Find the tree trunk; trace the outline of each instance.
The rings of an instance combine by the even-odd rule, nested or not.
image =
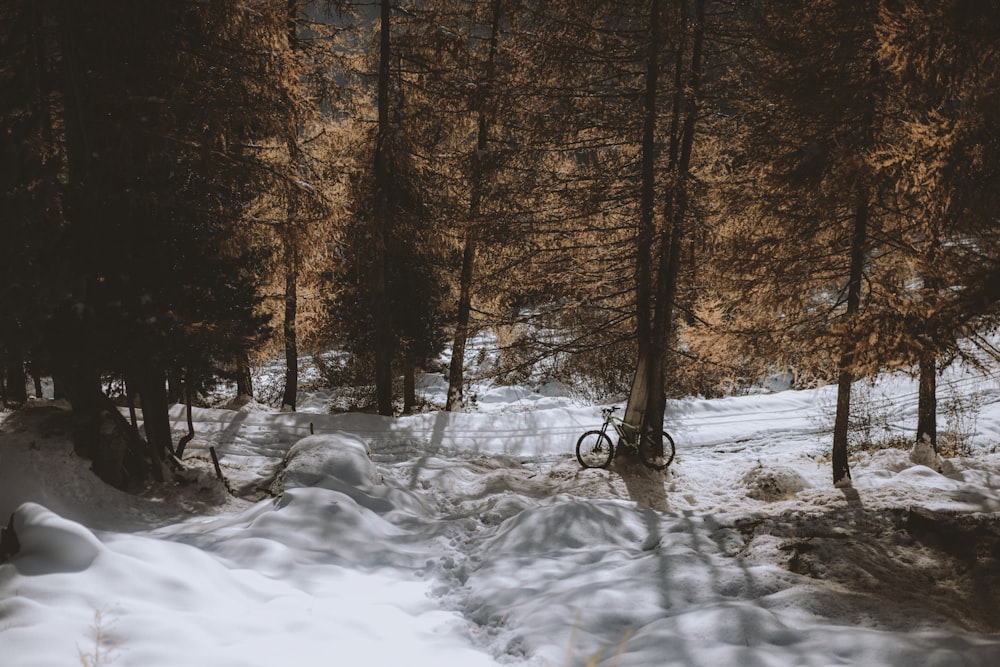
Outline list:
[[[135,379],[135,385],[139,393],[144,432],[152,453],[153,461],[157,464],[165,460],[167,453],[173,453],[173,444],[169,418],[169,406],[164,372],[147,365],[133,370],[129,377]]]
[[[851,389],[854,378],[852,367],[854,362],[855,348],[856,343],[849,332],[844,342],[839,368],[837,407],[835,419],[832,453],[833,481],[834,485],[840,487],[851,486],[851,477],[848,458],[848,437],[850,417]],[[866,187],[860,186],[854,219],[854,226],[852,235],[846,318],[849,324],[860,308],[869,212],[869,193]]]
[[[851,478],[848,457],[848,438],[850,418],[851,390],[854,379],[853,374],[849,368],[851,361],[850,354],[845,352],[841,357],[838,379],[838,387],[835,417],[832,455],[833,479],[835,486],[851,486]]]
[[[166,402],[168,405],[182,403],[184,396],[184,382],[183,378],[178,370],[172,370],[167,372],[166,387]]]
[[[74,413],[73,440],[75,453],[81,457],[93,460],[99,448],[99,440],[101,403],[98,399],[102,392],[98,373],[82,359],[73,359],[65,358],[56,371],[57,384],[62,387]]]
[[[499,40],[499,29],[502,10],[502,0],[493,0],[492,9],[490,41],[485,80],[486,97],[481,100],[478,115],[477,141],[473,161],[469,219],[465,233],[462,266],[460,278],[460,290],[451,360],[449,370],[449,387],[445,409],[449,411],[460,409],[463,403],[464,359],[469,329],[472,286],[477,248],[479,218],[481,214],[482,195],[486,174],[484,159],[488,152],[494,90],[496,56]]]
[[[677,131],[678,120],[683,116],[678,139],[671,141],[672,149],[678,152],[670,156],[671,186],[667,193],[664,218],[665,224],[661,232],[660,253],[655,301],[655,312],[653,324],[650,395],[648,402],[645,427],[654,434],[664,430],[665,388],[667,353],[674,340],[674,304],[678,290],[682,248],[686,240],[686,222],[689,200],[687,191],[698,109],[698,97],[700,93],[704,26],[704,0],[696,0],[694,28],[689,84],[685,87],[678,85],[682,78],[679,71],[675,76],[676,92],[672,133]],[[682,3],[682,24],[688,23],[687,2]],[[677,66],[681,67],[682,60],[678,59]]]
[[[253,398],[254,394],[253,384],[249,361],[245,350],[239,353],[236,362],[236,373],[237,395],[241,397],[246,396]]]
[[[188,432],[179,441],[176,450],[175,455],[178,460],[182,459],[187,445],[193,440],[195,433],[193,422],[192,403],[192,394],[190,386],[185,386],[185,407]]]
[[[928,441],[937,453],[936,386],[937,365],[936,359],[931,352],[921,358],[919,365],[918,416],[916,439],[918,443],[923,440]]]
[[[296,241],[291,238],[284,238],[284,258],[285,282],[283,333],[286,365],[285,384],[282,401],[282,410],[295,411],[297,402],[298,368],[297,335],[296,319],[297,315],[297,296],[298,252]],[[288,224],[294,224],[290,219]]]
[[[295,412],[297,404],[298,370],[297,326],[297,286],[299,271],[299,239],[296,230],[298,224],[298,194],[293,188],[288,195],[286,228],[282,230],[281,237],[283,248],[283,262],[285,278],[283,332],[286,368],[284,388],[281,409]],[[286,14],[286,31],[289,49],[294,52],[298,47],[297,26],[298,0],[288,0]],[[300,163],[300,153],[298,144],[297,127],[293,127],[287,140],[288,158],[292,170],[297,170]]]
[[[124,380],[125,386],[126,398],[129,415],[130,424],[133,429],[138,429],[138,421],[135,402],[135,393],[132,384],[127,377]]]
[[[651,0],[650,13],[650,27],[643,107],[643,131],[641,145],[641,185],[639,218],[636,236],[636,264],[635,285],[637,364],[624,417],[627,423],[635,425],[644,424],[651,394],[656,385],[652,372],[657,356],[653,349],[652,310],[653,287],[652,282],[652,246],[654,237],[655,173],[656,147],[655,140],[657,113],[657,90],[659,82],[659,55],[662,39],[660,25],[661,0]],[[623,463],[636,464],[639,460],[638,452],[622,447],[618,456],[623,459]]]
[[[684,49],[682,40],[677,40],[674,55],[673,91],[670,116],[668,161],[667,170],[670,181],[666,193],[664,211],[664,225],[660,233],[660,257],[656,290],[656,308],[654,316],[650,357],[647,361],[648,393],[645,421],[648,431],[663,430],[665,399],[666,348],[670,343],[670,330],[673,320],[673,302],[676,294],[679,271],[679,246],[683,233],[683,221],[686,199],[683,206],[678,207],[679,189],[685,187],[679,178],[684,130],[687,126],[682,123],[685,108],[684,69]],[[686,24],[687,4],[685,0],[680,6],[682,17]]]
[[[476,249],[475,231],[467,228],[463,253],[463,261],[460,279],[460,290],[452,352],[449,369],[449,386],[445,409],[451,412],[462,408],[464,399],[463,394],[464,386],[464,359],[468,336],[471,311],[471,295]]]
[[[372,241],[373,268],[372,283],[372,301],[374,332],[376,401],[378,414],[391,416],[393,412],[392,399],[392,370],[393,344],[387,290],[386,246],[391,226],[392,204],[392,187],[389,160],[391,130],[389,120],[389,102],[391,6],[390,0],[380,0],[380,31],[379,68],[377,90],[378,126],[374,161],[375,199]]]
[[[10,404],[21,405],[27,402],[27,377],[22,354],[12,341],[7,341],[9,345],[7,353],[6,372],[6,399]]]
[[[408,345],[404,350],[403,365],[403,413],[409,413],[417,406],[416,393],[416,370],[417,368],[415,356]]]
[[[918,443],[926,439],[937,453],[937,418],[936,391],[937,357],[933,346],[929,346],[920,354],[919,365],[918,417],[916,440]],[[935,273],[939,259],[939,249],[941,245],[938,229],[932,226],[923,254],[923,261],[926,267],[923,272],[922,300],[929,314],[924,324],[929,334],[936,328],[936,322],[939,318],[939,297],[943,286],[940,277]]]

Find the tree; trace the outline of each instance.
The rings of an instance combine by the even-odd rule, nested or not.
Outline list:
[[[376,408],[382,415],[394,413],[394,367],[401,368],[404,381],[403,410],[412,409],[416,404],[415,385],[416,370],[437,356],[443,343],[443,291],[440,228],[446,216],[436,209],[437,199],[428,193],[447,188],[429,163],[435,160],[450,118],[441,114],[424,88],[426,77],[419,38],[420,25],[409,9],[397,13],[391,2],[379,7],[375,48],[367,48],[361,39],[345,48],[354,48],[359,56],[349,72],[356,97],[347,117],[337,122],[347,138],[345,156],[365,156],[350,163],[351,181],[346,198],[349,213],[336,243],[341,260],[333,272],[337,290],[330,302],[331,317],[355,359],[374,366]],[[363,35],[367,17],[361,16],[359,26]],[[375,82],[371,97],[365,81]]]
[[[394,134],[390,125],[390,60],[392,56],[391,26],[392,8],[391,0],[380,0],[377,89],[377,122],[375,140],[373,176],[374,194],[373,212],[370,234],[373,255],[370,280],[371,290],[371,308],[373,316],[376,401],[379,414],[392,415],[392,366],[393,348],[390,327],[389,301],[387,295],[387,277],[386,246],[393,222],[394,185],[391,162]]]
[[[0,125],[6,132],[0,147],[0,233],[6,241],[0,248],[0,400],[19,405],[27,400],[25,362],[30,360],[35,368],[42,362],[32,341],[38,340],[45,318],[57,292],[46,280],[51,274],[58,274],[58,267],[47,264],[48,245],[58,230],[60,200],[56,185],[61,159],[56,141],[53,114],[54,101],[53,36],[44,26],[44,11],[38,4],[9,1],[0,4],[0,61],[6,66],[0,67]]]
[[[983,277],[996,269],[996,196],[992,181],[998,165],[990,147],[998,146],[996,103],[1000,94],[1000,79],[997,74],[998,44],[994,27],[1000,13],[996,2],[975,3],[959,0],[937,3],[905,0],[882,3],[879,17],[880,61],[891,80],[893,119],[887,144],[877,155],[878,164],[895,184],[905,225],[893,244],[911,270],[903,278],[920,286],[900,289],[896,317],[884,323],[887,353],[897,364],[915,364],[919,373],[917,440],[925,439],[937,447],[936,400],[936,377],[940,363],[962,352],[960,341],[977,342],[976,330],[995,322],[997,313],[986,298],[985,308],[975,306],[969,295],[983,292]]]
[[[482,233],[482,220],[483,198],[488,182],[488,160],[490,149],[490,137],[497,107],[497,61],[504,4],[503,0],[491,0],[489,7],[489,25],[487,54],[481,73],[475,77],[476,92],[473,106],[476,116],[476,138],[471,160],[472,165],[468,214],[468,220],[463,233],[461,270],[459,276],[459,293],[448,377],[449,385],[445,409],[450,411],[461,408],[463,401],[465,350],[470,331],[470,318],[472,307],[472,293],[477,251]]]
[[[652,311],[640,301],[638,336],[640,349],[635,382],[626,413],[627,421],[631,410],[635,421],[654,433],[662,432],[664,419],[666,358],[673,341],[676,296],[678,292],[682,248],[687,234],[692,158],[701,91],[702,63],[705,34],[705,0],[696,0],[691,17],[688,2],[681,3],[676,27],[691,25],[692,32],[689,40],[676,37],[672,49],[674,57],[673,86],[666,171],[663,222],[659,232],[659,254],[655,283],[646,268],[637,271],[637,294],[652,293]],[[644,212],[648,205],[645,201],[647,172],[652,170],[652,156],[647,158],[655,149],[648,136],[643,140],[644,172]],[[647,75],[648,85],[655,85],[653,60],[658,56],[652,49],[659,49],[659,37],[654,33],[651,37],[651,60]],[[645,396],[641,396],[641,371],[644,361],[647,366]],[[644,236],[652,231],[644,213],[643,230],[640,234],[640,246],[644,245]],[[648,335],[648,347],[643,351],[643,341]],[[642,324],[651,316],[651,325]],[[645,411],[645,419],[635,412]],[[641,265],[649,260],[643,256]]]
[[[337,28],[334,15],[337,3],[313,3],[302,0],[287,0],[285,16],[289,59],[300,79],[286,105],[292,115],[280,149],[275,151],[275,163],[288,173],[276,200],[263,207],[280,222],[274,226],[278,242],[283,282],[282,337],[285,359],[285,383],[281,402],[282,408],[294,411],[297,403],[300,336],[299,326],[300,282],[316,260],[315,248],[320,247],[318,230],[330,215],[322,194],[325,165],[323,156],[311,154],[316,137],[310,137],[309,133],[322,134],[328,124],[320,117],[336,110],[335,91],[338,86],[331,78],[339,68],[332,45]]]
[[[608,245],[618,248],[618,258],[605,267],[604,283],[608,282],[607,268],[631,280],[632,304],[628,307],[631,339],[636,347],[632,387],[625,419],[657,433],[662,430],[665,399],[664,374],[670,357],[681,256],[689,220],[690,175],[701,92],[706,13],[705,2],[655,2],[594,3],[583,20],[575,5],[559,14],[554,7],[550,33],[565,46],[554,65],[567,70],[559,95],[564,108],[559,120],[574,129],[577,150],[590,152],[602,174],[594,174],[596,219],[601,219]],[[622,305],[608,301],[610,317],[622,312]],[[621,294],[620,289],[595,289],[595,293]],[[618,158],[622,164],[610,166]]]
[[[160,463],[172,447],[165,382],[168,373],[183,376],[189,388],[208,381],[221,362],[261,334],[256,308],[254,259],[228,243],[253,195],[275,184],[274,170],[265,162],[257,140],[281,135],[295,72],[281,56],[287,49],[283,6],[265,2],[173,3],[151,6],[110,0],[95,4],[53,3],[39,6],[45,71],[60,71],[58,94],[51,97],[55,131],[44,149],[59,160],[62,223],[48,249],[63,270],[44,279],[61,298],[51,306],[40,353],[66,391],[80,422],[76,449],[94,460],[95,471],[114,485],[129,489],[160,470]],[[122,377],[141,397],[146,447],[102,390],[102,377]],[[102,434],[102,418],[109,418],[120,436],[109,439]]]
[[[770,358],[805,345],[830,359],[836,368],[838,394],[833,443],[833,482],[838,485],[850,484],[847,445],[851,386],[860,368],[865,368],[867,347],[858,335],[858,322],[864,304],[873,302],[873,283],[865,281],[879,227],[892,214],[868,157],[876,147],[884,117],[885,79],[876,57],[875,6],[830,0],[802,5],[764,0],[754,3],[748,19],[750,40],[739,76],[744,101],[739,108],[745,143],[735,160],[740,190],[735,200],[739,212],[726,232],[731,243],[730,265],[739,269],[732,282],[740,300],[730,310],[751,317],[736,324],[750,335],[771,341]]]

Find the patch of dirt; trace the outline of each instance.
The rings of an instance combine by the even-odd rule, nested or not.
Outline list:
[[[923,610],[930,625],[937,618],[945,619],[970,632],[1000,632],[1000,527],[1000,515],[989,513],[958,513],[908,508],[876,510],[849,509],[834,511],[838,516],[791,513],[773,517],[747,517],[736,521],[734,526],[747,540],[743,554],[750,554],[755,540],[777,540],[777,549],[783,556],[778,562],[791,572],[838,585],[859,596],[894,600],[899,605]]]

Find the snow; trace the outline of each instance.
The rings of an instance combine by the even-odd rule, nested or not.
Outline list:
[[[275,412],[257,404],[194,411],[196,437],[187,447],[185,476],[131,497],[99,483],[72,452],[64,407],[42,400],[24,412],[0,414],[0,518],[12,514],[22,549],[0,568],[0,665],[18,667],[81,665],[257,667],[278,665],[601,666],[998,665],[1000,656],[1000,387],[957,374],[950,381],[975,397],[970,456],[931,461],[896,448],[852,453],[853,488],[833,489],[822,415],[832,388],[670,402],[668,421],[679,453],[665,480],[671,511],[660,513],[633,503],[614,472],[579,469],[572,450],[579,433],[599,426],[601,406],[579,405],[560,385],[480,388],[473,412],[430,412],[394,419],[359,413],[322,414],[328,391],[303,398],[310,412]],[[906,377],[886,377],[877,386],[890,429],[912,439],[915,387]],[[216,447],[231,495],[215,477],[207,449]],[[429,394],[446,390],[439,377],[427,376],[420,386]],[[186,430],[184,410],[172,412],[178,434]]]

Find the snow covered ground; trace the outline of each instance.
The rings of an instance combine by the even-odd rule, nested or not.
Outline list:
[[[833,388],[670,403],[669,419],[679,452],[665,483],[672,512],[658,513],[631,503],[618,477],[604,470],[580,470],[572,453],[577,435],[600,424],[600,406],[578,405],[557,386],[483,388],[471,413],[432,412],[395,419],[357,413],[321,414],[326,395],[317,393],[301,412],[195,410],[196,437],[185,454],[192,470],[184,478],[132,498],[98,483],[72,453],[61,408],[41,402],[31,410],[0,416],[0,517],[13,516],[22,549],[0,569],[0,666],[115,665],[126,667],[422,666],[563,665],[643,666],[1000,665],[1000,386],[958,374],[944,383],[968,399],[962,418],[973,456],[946,460],[942,471],[914,464],[906,451],[891,449],[853,455],[854,489],[832,489],[826,428]],[[916,415],[915,386],[906,379],[887,378],[876,389],[886,427],[910,438]],[[216,446],[234,498],[214,478],[207,447]],[[433,400],[444,390],[441,380],[427,377],[422,390]],[[183,411],[177,407],[175,428],[185,430]]]

